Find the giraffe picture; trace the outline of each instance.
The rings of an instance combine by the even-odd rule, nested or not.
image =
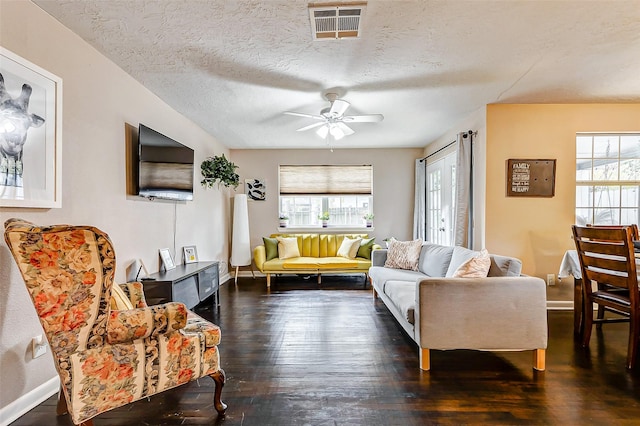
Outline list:
[[[14,207],[49,208],[61,206],[60,179],[61,150],[62,80],[56,76],[0,46],[0,206]]]

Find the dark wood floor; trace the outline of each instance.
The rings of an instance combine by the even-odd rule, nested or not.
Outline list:
[[[625,371],[627,324],[607,324],[602,333],[593,333],[590,352],[573,343],[571,312],[549,311],[550,335],[546,373],[533,373],[531,353],[493,353],[470,351],[432,351],[432,372],[420,372],[416,346],[402,331],[382,302],[372,300],[370,288],[365,291],[361,277],[325,277],[320,289],[314,278],[279,278],[267,292],[264,279],[240,278],[237,288],[231,280],[221,288],[221,309],[217,313],[210,307],[196,309],[200,314],[221,326],[223,333],[220,349],[222,364],[228,376],[222,398],[229,406],[225,418],[217,418],[212,402],[214,385],[209,377],[98,416],[94,420],[95,425],[151,425],[210,424],[243,425],[415,425],[438,424],[564,424],[626,425],[640,424],[640,373]],[[72,425],[68,417],[55,418],[55,396],[16,421],[12,425]]]

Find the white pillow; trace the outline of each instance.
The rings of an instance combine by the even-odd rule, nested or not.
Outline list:
[[[453,278],[478,278],[487,277],[491,264],[490,255],[486,249],[482,249],[478,255],[469,259],[459,266],[453,274]]]
[[[384,267],[391,268],[418,271],[418,264],[423,242],[422,239],[418,239],[411,241],[398,241],[394,239],[391,239]]]
[[[346,258],[350,259],[354,259],[357,255],[362,239],[358,238],[353,239],[345,237],[342,242],[340,247],[337,252],[337,256]]]
[[[298,245],[298,241],[296,237],[277,237],[278,243],[278,255],[279,259],[286,259],[291,258],[300,257],[300,253]]]

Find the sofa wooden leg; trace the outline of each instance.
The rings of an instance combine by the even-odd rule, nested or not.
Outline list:
[[[545,356],[546,358],[546,353],[545,349],[535,349],[533,352],[533,368],[538,371],[545,371],[546,361]]]
[[[317,278],[317,284],[321,284],[321,275],[322,274],[318,273]]]
[[[268,288],[270,288],[271,280],[271,274],[267,273],[266,276],[267,289]]]
[[[429,371],[430,369],[430,350],[427,348],[420,348],[420,368],[425,371]]]
[[[372,287],[372,292],[374,300],[375,299],[377,299],[378,295],[376,289]]]
[[[212,377],[215,383],[214,400],[214,406],[217,412],[221,415],[225,413],[227,406],[224,402],[221,401],[221,397],[222,389],[225,383],[226,378],[224,370],[220,369],[209,376]]]

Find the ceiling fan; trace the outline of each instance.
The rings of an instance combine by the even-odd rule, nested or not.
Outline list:
[[[297,129],[297,131],[305,131],[315,128],[319,129],[315,132],[325,140],[329,134],[336,140],[355,133],[356,132],[344,123],[367,122],[381,122],[384,118],[382,114],[355,115],[351,116],[344,114],[350,105],[347,101],[338,98],[337,93],[326,93],[325,97],[330,102],[330,106],[321,110],[319,115],[287,111],[284,114],[310,118],[319,121],[317,122]]]

